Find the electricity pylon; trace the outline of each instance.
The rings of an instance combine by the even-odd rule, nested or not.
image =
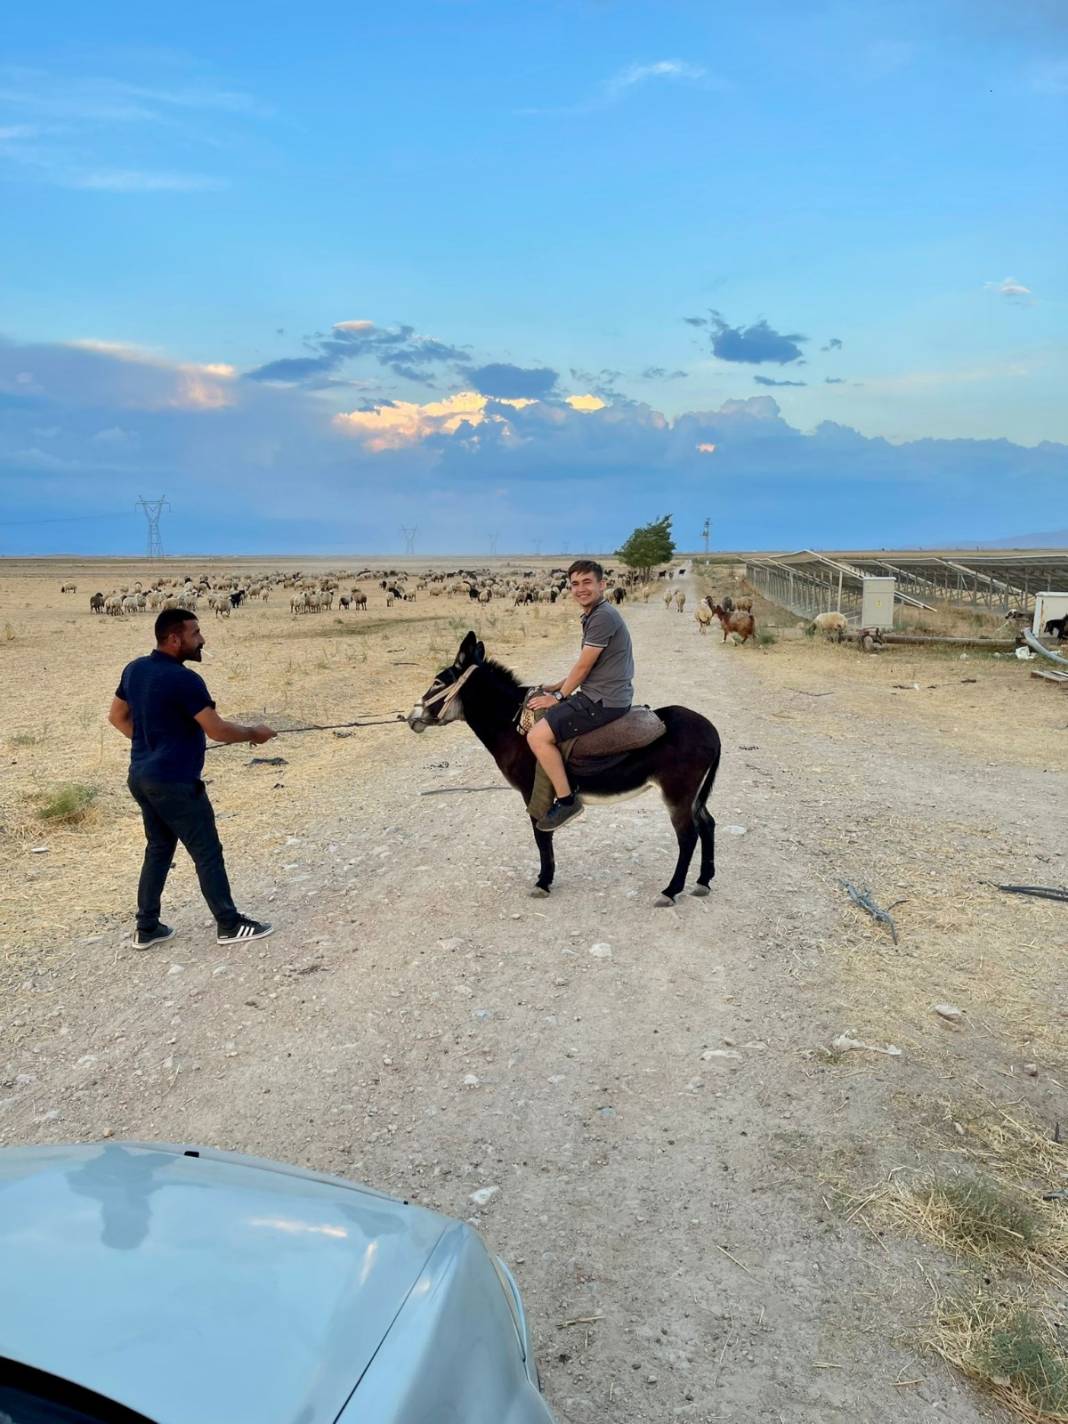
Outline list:
[[[151,559],[163,558],[163,551],[159,526],[162,510],[172,508],[164,496],[156,500],[147,500],[140,496],[134,507],[143,510],[148,524],[147,539],[147,557]]]
[[[415,540],[417,532],[417,527],[409,527],[401,526],[401,532],[405,542],[405,554],[411,556],[415,554]]]
[[[702,532],[704,551],[705,555],[709,553],[710,527],[710,518],[706,516]]]

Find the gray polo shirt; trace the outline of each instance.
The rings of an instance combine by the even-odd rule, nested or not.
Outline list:
[[[580,688],[584,694],[608,707],[630,707],[633,703],[634,666],[630,634],[626,624],[616,607],[603,600],[582,617],[582,647],[598,647],[603,650]]]

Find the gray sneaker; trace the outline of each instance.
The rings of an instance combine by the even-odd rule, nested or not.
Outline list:
[[[536,823],[537,829],[544,832],[555,832],[569,823],[573,823],[582,818],[585,808],[581,798],[577,794],[569,805],[556,800],[548,813]]]

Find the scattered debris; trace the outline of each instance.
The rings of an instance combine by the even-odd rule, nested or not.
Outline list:
[[[1032,1062],[1027,1062],[1022,1065],[1022,1070],[1025,1075],[1033,1078],[1038,1076],[1038,1065]]]
[[[874,901],[869,891],[861,891],[848,880],[840,879],[839,883],[847,892],[854,903],[878,922],[886,924],[890,930],[893,943],[897,946],[898,936],[895,923],[891,916],[890,911],[906,901],[898,900],[885,910]]]
[[[488,1186],[476,1190],[470,1194],[469,1200],[474,1204],[480,1206],[485,1206],[500,1189],[496,1186]]]
[[[287,759],[281,756],[274,756],[270,757],[252,757],[248,763],[249,766],[263,765],[270,766],[281,766],[288,765]]]
[[[558,1322],[557,1327],[559,1329],[569,1328],[578,1325],[592,1324],[604,1318],[603,1312],[591,1315],[578,1317]]]
[[[419,795],[424,796],[452,793],[467,793],[511,790],[510,786],[495,784],[493,785],[466,787],[468,786],[458,786],[434,788],[421,791]]]
[[[30,847],[30,854],[41,854],[48,853],[51,848],[47,846]]]
[[[701,1059],[705,1061],[716,1059],[729,1059],[740,1060],[743,1054],[732,1048],[725,1049],[706,1049],[701,1054]]]
[[[959,1022],[963,1017],[963,1011],[955,1006],[947,1003],[940,1003],[932,1006],[933,1012],[941,1018],[950,1022]]]
[[[889,1056],[902,1056],[902,1050],[891,1044],[884,1047],[869,1044],[854,1037],[849,1033],[843,1033],[835,1037],[831,1043],[832,1052],[841,1053],[852,1051],[870,1051]]]
[[[1005,893],[1024,895],[1064,902],[1068,902],[1068,889],[1062,888],[1007,884],[998,884],[994,882],[980,882],[991,886]]]
[[[612,948],[610,944],[605,942],[597,942],[591,946],[589,952],[594,957],[604,959],[612,959]]]

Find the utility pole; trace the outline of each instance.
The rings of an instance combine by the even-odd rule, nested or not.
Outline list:
[[[409,527],[401,526],[401,532],[405,542],[405,554],[409,556],[414,556],[415,550],[415,539],[418,531],[416,527]]]
[[[163,558],[163,551],[159,527],[162,510],[172,508],[164,496],[156,500],[148,500],[141,496],[135,505],[135,509],[141,509],[145,515],[148,524],[147,537],[147,557],[151,559]]]
[[[710,517],[705,517],[702,533],[704,552],[707,556],[709,552],[710,528]]]

